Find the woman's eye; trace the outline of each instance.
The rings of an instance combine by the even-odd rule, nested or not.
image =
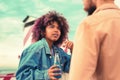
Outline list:
[[[52,28],[55,26],[51,25],[48,27]]]
[[[61,27],[58,27],[59,30],[61,30]]]
[[[55,27],[59,30],[61,30],[61,27],[57,26],[59,27],[57,27],[53,25],[49,25],[49,28],[55,28]]]

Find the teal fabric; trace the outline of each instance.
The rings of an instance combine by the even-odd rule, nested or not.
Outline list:
[[[51,56],[50,51],[50,50],[46,41],[44,37],[43,39],[42,39],[35,43],[31,45],[23,51],[21,56],[19,65],[18,69],[16,73],[16,79],[19,80],[49,80],[48,71],[48,70],[54,63],[54,56]],[[61,67],[63,72],[69,72],[70,62],[70,60],[71,56],[65,53],[62,49],[57,47],[58,46],[53,46],[53,50],[55,54],[57,51],[59,54]]]

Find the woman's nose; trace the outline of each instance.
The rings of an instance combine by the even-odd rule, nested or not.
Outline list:
[[[55,31],[59,31],[59,30],[56,26],[54,29]]]

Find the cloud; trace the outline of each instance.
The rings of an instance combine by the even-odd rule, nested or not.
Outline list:
[[[20,20],[20,19],[13,17],[6,17],[4,18],[0,18],[0,26],[1,24],[0,28],[1,32],[0,30],[0,42],[1,44],[4,43],[6,44],[8,41],[9,45],[11,42],[11,45],[15,43],[17,41],[21,40],[22,40],[23,32],[23,26],[21,21]],[[17,40],[15,41],[13,40]]]
[[[21,50],[19,45],[15,46],[14,47],[14,42],[10,41],[5,41],[5,43],[0,43],[1,44],[0,47],[0,67],[17,67],[18,65],[19,59],[18,58],[19,53],[20,55]]]
[[[82,0],[72,0],[72,3],[76,4],[80,4],[78,5],[82,4]]]
[[[115,0],[116,5],[120,8],[120,0]]]
[[[64,16],[70,20],[70,25],[72,25],[72,29],[70,30],[74,29],[75,31],[75,26],[76,28],[79,21],[81,18],[81,16],[77,16],[82,13],[77,12],[78,8],[78,6],[81,6],[81,0],[32,0],[28,1],[24,0],[13,0],[14,2],[14,3],[4,0],[3,3],[1,1],[0,6],[0,11],[1,11],[5,14],[1,14],[0,17],[0,36],[0,67],[3,66],[16,66],[18,62],[18,55],[21,54],[23,45],[22,46],[23,34],[23,24],[20,18],[21,18],[25,15],[31,15],[29,16],[39,17],[45,13],[51,10],[56,10],[62,13],[66,15]],[[73,34],[74,33],[70,33],[70,36],[72,40]],[[15,3],[20,3],[16,5]],[[73,30],[72,32],[74,32]]]
[[[1,25],[0,30],[2,31],[0,32],[2,35],[7,34],[8,35],[7,33],[11,33],[11,34],[18,33],[17,35],[21,32],[22,32],[22,29],[23,27],[22,27],[22,23],[21,20],[15,17],[4,17],[4,18],[0,18],[0,25]],[[10,35],[10,34],[9,34]],[[15,34],[16,35],[16,34]]]
[[[51,2],[62,2],[63,3],[69,1],[67,0],[48,0]]]
[[[66,5],[69,4],[82,4],[82,0],[48,0],[51,2],[61,3],[65,3]]]
[[[54,8],[53,8],[46,4],[46,1],[42,1],[42,0],[32,0],[29,2],[25,0],[21,1],[21,5],[20,6],[22,7],[24,12],[26,13],[27,15],[30,15],[35,17],[38,17],[46,13],[47,12]],[[25,5],[24,3],[26,3]],[[31,5],[33,5],[31,6]],[[34,6],[32,7],[32,6]]]
[[[20,53],[22,49],[22,41],[23,37],[22,39],[23,32],[22,27],[23,29],[20,19],[13,17],[3,17],[5,18],[0,18],[0,26],[1,24],[0,28],[1,32],[0,30],[0,67],[7,66],[5,65],[10,66],[15,66],[13,67],[17,66],[18,62],[18,56]]]
[[[0,5],[0,11],[2,12],[3,10],[3,12],[8,10],[8,6],[5,4],[1,2]]]

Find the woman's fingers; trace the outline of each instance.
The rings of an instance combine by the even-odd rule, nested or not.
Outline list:
[[[73,47],[73,42],[69,41],[65,41],[66,47],[70,49]]]
[[[50,67],[48,71],[48,76],[49,74],[50,79],[54,80],[58,80],[54,77],[56,76],[60,76],[61,74],[61,69],[56,65],[54,65]]]

